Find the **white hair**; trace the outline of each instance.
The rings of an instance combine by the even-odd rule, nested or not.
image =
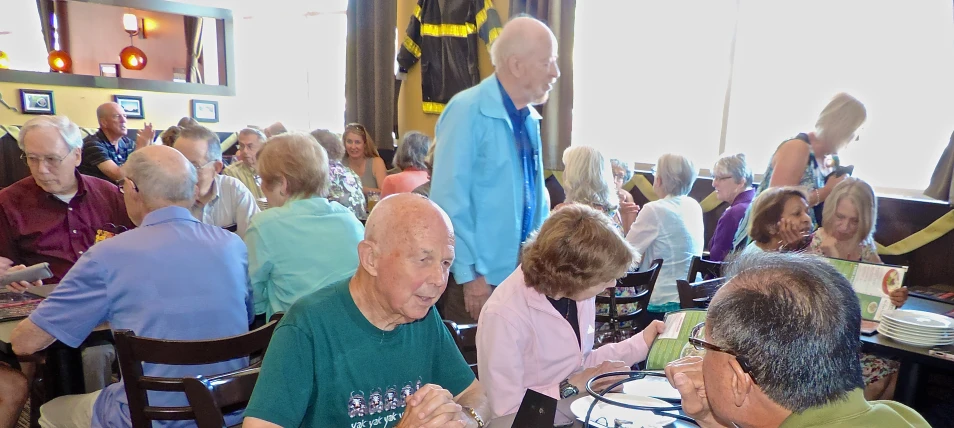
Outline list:
[[[691,161],[687,158],[676,154],[664,154],[658,159],[655,173],[662,181],[660,186],[667,196],[683,196],[688,194],[694,182],[697,177],[698,173]]]
[[[611,166],[609,160],[596,149],[588,146],[573,146],[566,149],[563,154],[563,160],[565,167],[563,178],[563,184],[567,201],[586,204],[601,207],[609,211],[617,209],[619,205],[618,196],[615,189]]]
[[[18,144],[21,150],[24,150],[24,142],[28,134],[35,129],[46,128],[55,128],[70,151],[83,148],[83,139],[79,127],[66,116],[40,116],[29,120],[21,127],[19,135]]]
[[[853,139],[855,133],[866,120],[866,109],[860,101],[846,93],[839,93],[829,102],[819,115],[815,125],[815,132],[820,139],[833,145],[833,149],[837,150],[846,145]]]
[[[734,178],[736,183],[745,182],[746,187],[751,187],[754,180],[752,171],[747,164],[745,155],[742,153],[725,155],[718,159],[712,170],[713,176],[720,175],[728,175]]]
[[[507,59],[513,56],[519,56],[526,55],[533,47],[533,42],[527,40],[528,31],[524,28],[515,28],[511,27],[516,21],[519,25],[519,20],[533,20],[546,27],[545,23],[527,14],[521,14],[511,18],[509,22],[505,24],[500,34],[490,46],[490,56],[493,67],[501,67]]]
[[[122,167],[124,174],[134,182],[147,205],[158,205],[162,202],[177,204],[183,202],[194,201],[195,195],[195,188],[197,181],[197,169],[182,156],[182,160],[186,167],[186,174],[171,173],[169,168],[164,168],[161,163],[154,162],[141,151],[135,151],[129,157]]]

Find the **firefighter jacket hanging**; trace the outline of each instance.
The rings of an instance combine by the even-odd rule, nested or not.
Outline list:
[[[425,113],[440,114],[448,101],[456,94],[479,83],[480,75],[478,64],[478,38],[482,39],[488,47],[501,32],[501,22],[491,0],[418,0],[397,57],[399,68],[398,79],[403,80],[408,70],[421,61],[423,107]]]

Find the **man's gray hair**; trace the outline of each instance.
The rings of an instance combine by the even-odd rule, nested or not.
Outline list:
[[[725,273],[727,282],[714,298],[707,312],[706,331],[714,343],[737,353],[737,360],[749,366],[749,374],[772,401],[795,413],[843,400],[851,391],[865,387],[859,358],[861,311],[859,301],[848,280],[821,257],[794,253],[766,252],[742,253],[729,264]]]
[[[139,151],[135,151],[129,157],[122,167],[125,176],[132,180],[138,189],[147,205],[156,205],[161,202],[167,202],[175,204],[195,201],[195,189],[197,182],[197,170],[190,162],[186,162],[187,174],[170,173],[169,169],[163,168],[162,164],[150,161],[148,157]]]
[[[742,153],[725,155],[718,159],[714,166],[712,171],[713,177],[718,176],[723,176],[727,175],[733,177],[736,183],[744,182],[747,188],[752,186],[754,180],[752,171],[746,161],[746,156]]]
[[[78,126],[65,116],[40,116],[29,120],[21,127],[18,140],[18,145],[22,151],[24,148],[24,142],[28,134],[36,129],[45,128],[55,128],[67,146],[70,151],[83,148],[83,138]]]
[[[266,142],[267,138],[264,133],[260,130],[255,128],[244,128],[238,132],[238,137],[247,136],[254,136],[258,138],[259,142]]]
[[[667,196],[683,196],[688,194],[698,174],[698,172],[691,161],[687,158],[683,156],[675,154],[664,154],[658,160],[655,173],[662,179],[661,187]]]
[[[345,154],[345,147],[343,142],[339,135],[327,129],[316,129],[311,132],[311,136],[315,138],[320,145],[325,149],[330,164],[333,163],[341,162]]]
[[[567,201],[600,207],[608,211],[616,210],[619,205],[618,195],[615,189],[611,166],[609,160],[602,155],[597,149],[587,146],[571,146],[564,151],[563,160],[565,167],[563,178],[563,183]]]
[[[431,144],[431,139],[426,135],[417,131],[409,131],[403,135],[401,146],[400,144],[395,155],[395,165],[402,170],[410,168],[415,168],[426,171],[427,167],[425,160]]]
[[[194,126],[192,127],[187,127],[182,129],[178,138],[183,139],[191,139],[205,141],[207,142],[208,146],[206,157],[206,162],[218,161],[222,161],[222,155],[221,142],[217,134],[216,134],[207,128],[202,126]]]

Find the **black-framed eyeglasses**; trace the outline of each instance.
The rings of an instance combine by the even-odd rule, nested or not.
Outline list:
[[[25,154],[21,154],[20,159],[24,161],[28,165],[33,166],[37,166],[42,163],[52,167],[58,166],[73,152],[71,152],[59,157],[53,156],[33,156]]]
[[[724,353],[733,356],[738,362],[743,371],[751,376],[753,383],[757,383],[757,382],[746,359],[734,351],[708,342],[702,338],[704,335],[705,322],[702,322],[693,327],[690,331],[689,342],[697,351],[712,351]]]
[[[124,190],[125,182],[127,179],[133,185],[133,189],[137,192],[139,192],[138,186],[131,179],[127,178],[125,178],[125,179],[117,184],[117,187],[120,192],[120,193],[125,194],[125,188]]]

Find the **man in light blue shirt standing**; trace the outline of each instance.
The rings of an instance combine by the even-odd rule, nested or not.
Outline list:
[[[436,126],[436,140],[441,142],[435,151],[430,198],[449,214],[456,233],[456,259],[451,269],[452,275],[440,305],[442,317],[460,323],[475,323],[483,306],[493,289],[516,268],[522,242],[544,222],[549,210],[543,181],[539,124],[541,116],[532,106],[546,102],[550,90],[560,74],[557,64],[557,43],[553,34],[541,21],[528,17],[518,17],[508,22],[490,49],[496,72],[476,86],[457,94],[446,106]]]
[[[130,219],[139,227],[92,246],[65,276],[55,290],[30,316],[16,327],[11,340],[14,352],[21,355],[36,353],[58,340],[69,346],[78,347],[98,324],[108,322],[113,330],[127,329],[142,337],[176,340],[207,340],[245,333],[252,318],[250,294],[248,288],[246,247],[238,236],[221,228],[200,223],[188,212],[193,203],[197,178],[195,169],[182,154],[167,146],[149,146],[134,152],[122,167],[125,179],[120,183]],[[89,394],[60,397],[41,406],[40,426],[131,427],[125,388],[121,382]],[[180,378],[188,376],[218,374],[247,366],[247,358],[227,362],[194,366],[145,365],[145,376]],[[183,393],[149,393],[150,404],[157,406],[185,406],[187,401]],[[238,423],[239,419],[231,418],[229,425]]]

